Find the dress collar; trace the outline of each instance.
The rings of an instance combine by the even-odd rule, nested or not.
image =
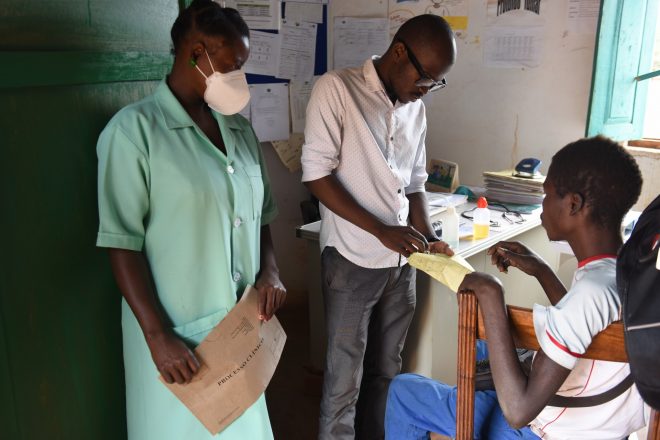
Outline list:
[[[612,254],[599,254],[584,259],[579,262],[578,264],[578,268],[581,268],[590,263],[598,260],[610,258],[616,259],[618,255]]]
[[[154,93],[155,98],[162,115],[165,121],[166,126],[170,129],[174,129],[195,126],[194,122],[173,93],[167,84],[166,79],[163,79],[157,87]],[[218,113],[211,109],[214,116],[219,123],[233,129],[241,129],[237,119],[238,115],[226,116]]]
[[[374,64],[374,60],[381,58],[378,56],[374,56],[364,62],[362,69],[366,84],[368,90],[374,92],[380,91],[385,92],[384,86],[382,82],[379,77]]]

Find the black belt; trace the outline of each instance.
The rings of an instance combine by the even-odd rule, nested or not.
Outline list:
[[[620,395],[631,387],[634,382],[630,373],[625,379],[617,385],[609,390],[600,394],[590,396],[578,397],[573,397],[554,395],[546,406],[561,407],[588,407],[597,406],[612,400]]]

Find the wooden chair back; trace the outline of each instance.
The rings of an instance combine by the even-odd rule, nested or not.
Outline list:
[[[476,296],[470,292],[460,292],[458,296],[459,313],[458,320],[457,401],[457,440],[472,440],[474,427],[474,398],[476,359],[476,339],[486,339],[485,328],[478,307]],[[623,324],[619,322],[614,322],[595,337],[583,357],[591,359],[619,362],[627,362],[624,340]],[[536,350],[540,348],[535,334],[531,309],[523,308],[509,305],[507,308],[509,320],[513,330],[514,340],[516,347]],[[660,440],[660,414],[653,409],[648,428],[647,440]]]

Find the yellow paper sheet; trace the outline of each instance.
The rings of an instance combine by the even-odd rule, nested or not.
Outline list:
[[[414,267],[423,271],[455,292],[457,292],[460,285],[466,275],[475,271],[471,265],[462,257],[455,255],[451,257],[444,254],[436,254],[414,253],[408,259],[409,264]]]

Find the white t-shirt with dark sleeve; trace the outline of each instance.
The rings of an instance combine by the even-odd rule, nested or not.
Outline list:
[[[616,286],[616,260],[614,255],[600,255],[580,262],[574,276],[572,286],[563,298],[554,306],[543,306],[536,304],[533,312],[535,331],[541,347],[550,359],[572,371],[557,393],[564,396],[587,396],[601,394],[619,384],[630,372],[629,365],[625,363],[598,361],[581,358],[595,336],[613,322],[620,319],[621,305]],[[644,426],[643,402],[634,384],[630,389],[611,401],[595,407],[577,408],[545,407],[531,424],[531,429],[544,440],[573,439],[619,440]]]

